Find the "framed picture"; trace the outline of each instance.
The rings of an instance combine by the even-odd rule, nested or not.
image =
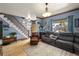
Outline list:
[[[79,27],[79,18],[78,18],[76,19],[75,20],[75,27]]]

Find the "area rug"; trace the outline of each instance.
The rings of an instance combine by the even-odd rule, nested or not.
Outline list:
[[[50,45],[42,42],[39,42],[39,44],[34,46],[30,46],[30,47],[25,49],[25,53],[26,52],[28,56],[77,56],[74,54],[69,52],[56,47]]]

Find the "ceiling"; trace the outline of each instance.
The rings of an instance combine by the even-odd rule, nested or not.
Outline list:
[[[27,17],[27,14],[30,13],[32,15],[36,15],[36,17],[38,17],[42,18],[43,17],[42,14],[43,13],[45,12],[45,4],[43,3],[0,3],[0,12],[11,14],[19,16]],[[79,3],[48,3],[48,9],[51,13],[52,11],[52,15],[59,13],[64,12],[77,8],[79,8]]]

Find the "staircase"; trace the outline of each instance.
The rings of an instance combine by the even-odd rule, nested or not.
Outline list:
[[[14,28],[20,33],[27,38],[28,38],[28,30],[15,18],[15,16],[6,14],[0,14],[0,16],[2,19],[3,20],[8,23],[8,24]]]

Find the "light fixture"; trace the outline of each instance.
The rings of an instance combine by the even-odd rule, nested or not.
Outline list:
[[[26,22],[25,23],[24,19],[22,23],[25,24]]]
[[[29,21],[32,19],[30,14],[28,14],[26,19]]]
[[[45,13],[42,14],[43,17],[48,17],[52,15],[52,13],[48,11],[48,3],[45,3],[46,7],[45,8]]]
[[[33,14],[33,15],[29,13],[28,14],[26,19],[29,21],[33,20],[37,20],[36,16]]]

